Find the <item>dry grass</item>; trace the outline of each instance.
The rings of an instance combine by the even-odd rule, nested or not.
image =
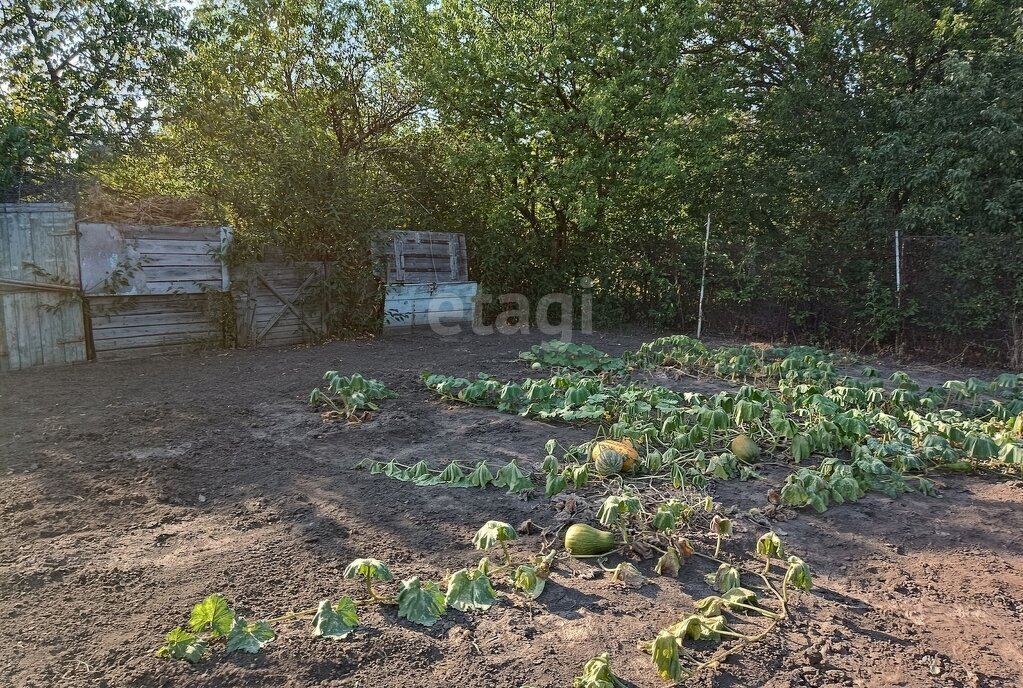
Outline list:
[[[167,196],[138,196],[113,190],[100,184],[95,184],[84,189],[79,199],[78,210],[80,221],[140,225],[185,226],[204,226],[219,225],[223,223],[211,218],[198,199]]]

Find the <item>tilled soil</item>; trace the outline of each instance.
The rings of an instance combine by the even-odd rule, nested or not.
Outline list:
[[[505,598],[485,614],[450,612],[431,629],[408,624],[389,607],[364,608],[359,630],[344,642],[311,638],[307,620],[277,624],[278,638],[259,655],[217,653],[195,667],[153,656],[167,629],[185,623],[191,604],[220,591],[251,619],[271,617],[359,590],[340,575],[346,563],[359,555],[387,560],[397,577],[416,575],[435,580],[480,558],[469,543],[474,532],[488,518],[545,527],[556,523],[549,499],[508,497],[501,491],[417,487],[352,468],[363,458],[504,463],[513,456],[529,467],[541,460],[548,437],[572,444],[592,437],[592,428],[560,426],[438,401],[420,384],[419,371],[523,377],[529,371],[513,359],[539,337],[413,335],[276,351],[250,351],[97,364],[11,374],[0,383],[0,686],[388,686],[504,688],[568,686],[587,658],[609,651],[617,673],[638,687],[663,686],[647,656],[635,647],[691,610],[692,600],[710,593],[702,578],[713,566],[696,558],[688,560],[678,581],[655,577],[640,590],[616,587],[587,564],[560,565],[535,605]],[[783,628],[690,685],[747,686],[1023,686],[1023,491],[1019,482],[957,475],[945,480],[941,498],[878,496],[777,524],[791,550],[812,564],[818,589],[797,599]],[[310,389],[329,368],[380,378],[401,395],[363,424],[326,423],[304,403]],[[765,480],[714,485],[717,500],[744,509],[765,505],[767,489],[783,479],[783,467],[767,467]],[[739,517],[728,557],[748,558],[761,527]],[[582,339],[614,354],[636,346],[641,336],[605,335]],[[530,534],[513,543],[520,555],[538,549],[540,536]],[[652,577],[652,561],[639,566]]]

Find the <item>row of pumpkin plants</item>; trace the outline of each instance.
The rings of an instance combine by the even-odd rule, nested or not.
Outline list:
[[[717,543],[713,556],[696,552],[688,536],[699,506],[677,499],[668,500],[651,513],[644,509],[638,494],[627,492],[608,496],[597,515],[602,524],[617,526],[620,536],[576,522],[564,534],[564,552],[573,557],[596,557],[612,582],[629,587],[640,587],[647,581],[637,568],[624,560],[613,568],[604,568],[603,558],[613,553],[626,554],[634,551],[641,537],[667,548],[655,568],[658,575],[676,577],[684,559],[694,555],[716,562],[718,568],[705,576],[714,593],[695,602],[693,611],[641,645],[662,677],[675,681],[719,664],[746,644],[767,635],[789,616],[789,594],[792,589],[812,590],[810,567],[798,557],[788,556],[778,535],[770,531],[758,539],[755,551],[765,559],[763,569],[740,571],[739,567],[718,558],[722,539],[731,533],[731,523],[708,497],[701,504],[710,518],[710,531]],[[398,617],[423,626],[433,626],[449,608],[464,612],[485,612],[497,603],[502,582],[527,599],[538,599],[560,554],[557,550],[537,555],[527,562],[516,563],[506,544],[518,537],[511,524],[490,520],[478,530],[472,541],[477,550],[500,553],[499,563],[485,555],[474,569],[464,568],[447,576],[445,593],[437,583],[414,576],[398,583],[396,596],[379,592],[379,583],[394,580],[389,566],[374,558],[357,558],[346,567],[343,577],[362,580],[361,595],[322,600],[317,606],[251,622],[236,612],[222,595],[212,595],[192,607],[187,628],[172,628],[156,655],[197,664],[217,646],[227,652],[257,653],[276,638],[275,625],[309,617],[311,635],[334,640],[346,640],[359,626],[359,608],[370,604],[395,605]],[[600,688],[617,683],[606,654],[587,663],[572,685],[582,688]],[[742,575],[759,577],[778,605],[773,610],[762,605],[756,592],[743,584]],[[768,622],[753,633],[740,632],[730,624],[726,614],[737,615],[748,625],[750,615],[762,617]],[[738,642],[716,649],[709,657],[701,658],[691,641]],[[780,565],[780,587],[771,582],[772,565]]]

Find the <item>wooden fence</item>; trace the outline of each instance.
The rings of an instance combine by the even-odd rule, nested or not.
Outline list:
[[[451,233],[395,231],[387,240],[378,241],[375,251],[383,263],[386,282],[383,325],[386,331],[427,326],[442,328],[471,325],[474,321],[478,283],[468,281],[467,259],[464,235]]]
[[[82,280],[88,301],[95,355],[100,360],[172,353],[207,347],[221,347],[230,339],[224,330],[225,322],[223,296],[229,288],[229,273],[221,258],[230,238],[229,228],[143,226],[79,223]]]
[[[0,371],[94,359],[107,360],[230,346],[284,346],[315,341],[325,334],[328,305],[323,286],[334,267],[329,263],[256,263],[229,269],[224,259],[231,238],[230,227],[141,226],[82,222],[75,227],[72,207],[58,204],[0,204]],[[382,267],[380,277],[386,281],[384,329],[429,325],[471,324],[477,285],[468,281],[465,242],[463,235],[429,232],[393,232],[373,247]]]
[[[314,262],[291,263],[293,264],[263,263],[248,264],[238,269],[232,277],[232,290],[234,294],[238,321],[238,341],[241,346],[283,346],[311,342],[324,334],[325,304],[315,294],[315,289],[326,276],[330,264]]]
[[[86,335],[81,298],[79,265],[73,208],[63,204],[0,204],[0,371],[15,370],[34,366],[72,363],[87,360]]]

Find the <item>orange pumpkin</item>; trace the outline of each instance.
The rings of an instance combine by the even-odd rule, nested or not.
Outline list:
[[[632,470],[638,458],[638,451],[629,439],[622,440],[601,440],[594,443],[591,449],[590,455],[591,461],[596,461],[600,456],[606,452],[611,452],[622,457],[622,472],[628,472]]]

